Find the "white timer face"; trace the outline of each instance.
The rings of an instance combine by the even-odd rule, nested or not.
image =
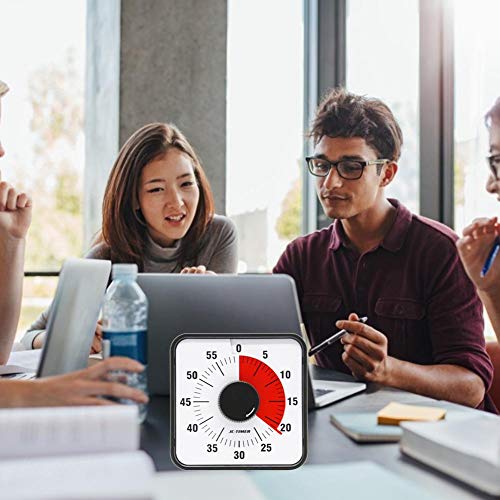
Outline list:
[[[177,465],[184,468],[293,468],[302,464],[306,457],[307,413],[305,347],[301,339],[294,335],[278,334],[253,335],[235,334],[187,334],[177,338],[172,347],[172,384],[171,397],[172,411],[171,448],[172,458]]]

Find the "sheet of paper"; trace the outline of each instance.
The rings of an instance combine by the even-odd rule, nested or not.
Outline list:
[[[0,365],[0,376],[4,376],[11,375],[27,373],[33,373],[35,372],[26,367],[22,366],[9,364],[10,365]]]
[[[87,453],[132,451],[138,449],[140,434],[137,409],[136,405],[112,405],[114,406],[5,409],[0,409],[0,458],[7,458],[82,454]]]
[[[152,499],[152,482],[154,475],[154,465],[150,457],[142,451],[126,453],[42,458],[34,458],[19,460],[0,461],[1,498],[21,500],[86,500],[90,499],[109,500],[141,500]]]
[[[15,365],[26,368],[25,372],[26,371],[30,371],[34,372],[37,370],[40,360],[42,349],[37,349],[33,350],[16,351],[12,352],[6,365]]]
[[[317,500],[327,499],[332,500],[348,499],[353,500],[385,500],[389,498],[409,500],[438,500],[431,493],[417,483],[399,477],[390,471],[372,462],[363,461],[331,465],[306,465],[290,471],[267,470],[261,471],[190,471],[157,473],[153,482],[154,500],[168,500],[172,499],[195,500],[215,497],[219,500],[257,500],[272,499],[301,500],[309,498]]]
[[[300,500],[308,498],[318,500],[322,499],[335,500],[347,499],[352,500],[384,500],[393,499],[416,500],[436,500],[440,498],[431,494],[426,488],[415,482],[402,478],[376,463],[365,461],[326,465],[305,465],[297,469],[289,471],[255,471],[249,472],[253,480],[265,498],[272,499]]]
[[[264,500],[269,497],[265,496],[253,482],[249,474],[244,471],[177,471],[157,473],[153,481],[154,500],[170,500],[174,499],[191,500],[200,500],[212,498],[219,500]],[[274,471],[278,476],[281,471]]]

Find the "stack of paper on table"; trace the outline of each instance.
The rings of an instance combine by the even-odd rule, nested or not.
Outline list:
[[[151,490],[154,476],[154,466],[148,455],[140,451],[127,453],[84,455],[63,457],[54,457],[16,460],[0,461],[0,478],[1,498],[12,500],[148,500],[153,498]]]
[[[401,451],[410,456],[458,479],[492,495],[500,495],[500,417],[476,411],[476,415],[465,415],[460,419],[428,423],[402,423],[403,434],[400,444]]]
[[[133,406],[114,405],[98,407],[0,409],[0,489],[2,498],[30,500],[59,499],[132,499],[142,500],[151,498],[151,484],[154,468],[151,458],[139,450],[139,429],[137,407]]]
[[[377,413],[377,422],[381,425],[399,425],[400,422],[411,421],[435,421],[443,419],[446,414],[446,410],[441,408],[429,407],[403,404],[392,402],[386,406]]]
[[[40,349],[35,349],[33,350],[28,350],[12,352],[6,365],[0,365],[0,376],[5,375],[9,375],[23,373],[36,372],[39,364],[42,350]]]

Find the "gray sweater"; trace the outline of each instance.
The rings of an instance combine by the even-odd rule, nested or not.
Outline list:
[[[203,265],[209,270],[219,274],[236,273],[238,260],[237,253],[237,234],[235,224],[228,218],[223,216],[215,215],[208,227],[205,237],[205,243],[194,262],[187,263],[191,266]],[[166,248],[161,247],[151,239],[149,239],[144,260],[144,273],[179,273],[182,269],[179,262],[175,259],[175,255],[178,250],[182,240],[178,240],[175,246]],[[35,337],[45,331],[50,310],[50,306],[30,326],[20,341],[25,349],[32,349]],[[110,247],[105,243],[101,243],[93,247],[84,258],[101,259],[110,259]]]

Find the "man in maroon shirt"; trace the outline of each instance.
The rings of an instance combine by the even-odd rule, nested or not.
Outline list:
[[[457,236],[443,224],[412,214],[400,202],[385,198],[384,189],[395,179],[402,142],[401,130],[389,108],[379,100],[354,95],[338,88],[328,94],[318,108],[311,132],[315,147],[313,156],[307,159],[309,172],[316,178],[316,191],[326,215],[335,221],[329,227],[297,239],[288,245],[272,272],[289,274],[296,282],[301,308],[311,344],[315,345],[327,338],[338,328],[346,328],[350,333],[317,355],[318,364],[350,373],[360,379],[470,406],[495,410],[486,393],[491,383],[493,368],[485,349],[481,303],[460,262],[455,245]],[[367,325],[356,321],[361,316],[368,316]]]

